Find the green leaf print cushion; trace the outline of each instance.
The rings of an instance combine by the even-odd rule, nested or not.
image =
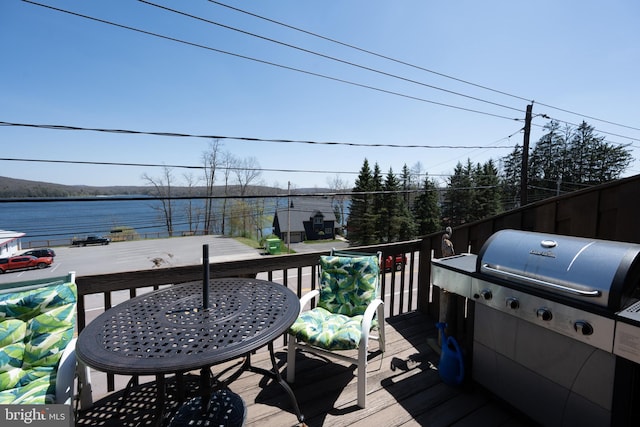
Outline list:
[[[330,350],[345,350],[358,348],[362,333],[361,326],[363,315],[369,303],[377,297],[377,291],[379,276],[378,256],[351,257],[331,256],[322,256],[320,260],[321,273],[320,282],[320,299],[316,308],[303,312],[289,330],[296,338],[315,346]]]
[[[335,314],[343,314],[348,316],[363,315],[367,305],[377,297],[377,292],[379,273],[378,256],[349,257],[337,256],[320,256],[320,263],[321,272],[320,281],[320,299],[318,305]]]
[[[0,404],[13,403],[52,403],[55,398],[55,385],[57,365],[64,350],[73,338],[75,328],[77,292],[75,283],[65,283],[35,289],[12,292],[0,295]]]
[[[18,383],[24,374],[21,368],[25,347],[24,340],[26,329],[26,322],[18,319],[7,319],[0,322],[0,390],[2,390],[13,387]]]

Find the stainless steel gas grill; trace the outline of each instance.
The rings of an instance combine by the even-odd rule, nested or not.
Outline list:
[[[512,230],[502,230],[490,236],[478,255],[466,255],[463,262],[453,257],[432,261],[432,283],[475,301],[472,373],[475,380],[544,426],[613,426],[640,425],[639,363],[640,359],[640,245]]]

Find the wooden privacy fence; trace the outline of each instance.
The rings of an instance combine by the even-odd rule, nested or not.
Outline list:
[[[513,229],[635,243],[640,243],[640,175],[537,202],[490,218],[456,227],[453,231],[452,240],[457,253],[468,252],[477,254],[487,239],[494,233],[503,229]],[[472,336],[472,324],[474,303],[461,297],[455,297],[450,316],[450,331],[469,347]],[[418,309],[433,316],[439,316],[439,289],[433,287],[432,291],[433,298],[427,299],[419,298]],[[422,241],[421,254],[433,252],[437,258],[441,256],[441,233],[426,236]],[[421,285],[430,281],[430,263],[425,261],[420,267]],[[420,288],[418,292],[426,292]]]

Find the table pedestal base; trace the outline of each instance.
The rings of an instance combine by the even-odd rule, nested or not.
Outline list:
[[[298,405],[297,400],[292,390],[287,382],[282,377],[278,369],[274,353],[273,344],[269,342],[268,346],[270,354],[270,358],[272,363],[272,371],[252,366],[250,362],[250,356],[248,356],[245,362],[246,368],[247,369],[253,372],[261,374],[277,381],[289,396],[299,422],[305,427],[304,417],[301,412]]]
[[[202,408],[203,413],[207,411],[210,399],[212,393],[217,391],[226,389],[245,372],[248,371],[260,374],[278,382],[288,395],[297,418],[302,426],[306,426],[304,416],[301,412],[294,393],[290,386],[282,377],[278,369],[274,351],[273,344],[269,342],[268,347],[272,368],[266,369],[251,365],[251,357],[250,353],[245,356],[242,362],[226,369],[219,374],[214,376],[211,372],[211,367],[205,367],[200,370],[200,391],[199,389],[200,400],[207,406]],[[155,426],[162,427],[165,416],[164,409],[166,405],[166,381],[164,375],[156,375],[156,382],[157,390],[156,401]],[[176,373],[176,383],[177,397],[181,402],[187,399],[184,382],[181,378],[183,373]],[[137,377],[132,377],[125,389],[123,401],[126,400],[126,396],[137,383]],[[238,366],[236,371],[223,379],[220,377]]]

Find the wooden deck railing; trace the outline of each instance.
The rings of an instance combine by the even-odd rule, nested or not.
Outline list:
[[[202,280],[202,265],[192,265],[179,267],[77,277],[76,282],[78,286],[78,330],[81,331],[91,319],[125,299],[131,298],[162,286],[198,280]],[[381,293],[385,304],[385,312],[387,317],[398,315],[418,309],[420,300],[428,297],[428,273],[420,275],[420,270],[424,264],[429,265],[430,253],[421,253],[422,240],[352,248],[349,249],[360,252],[371,252],[382,251],[384,258],[402,253],[406,254],[407,262],[400,271],[393,270],[382,275]],[[237,276],[246,277],[256,277],[279,282],[293,290],[300,296],[307,291],[303,277],[309,275],[310,289],[317,287],[317,269],[319,256],[328,252],[314,252],[308,253],[255,258],[257,259],[210,263],[210,278]],[[111,375],[107,380],[108,391],[114,391],[114,381]],[[291,283],[290,277],[295,279],[295,283]],[[282,278],[276,277],[282,272]]]

